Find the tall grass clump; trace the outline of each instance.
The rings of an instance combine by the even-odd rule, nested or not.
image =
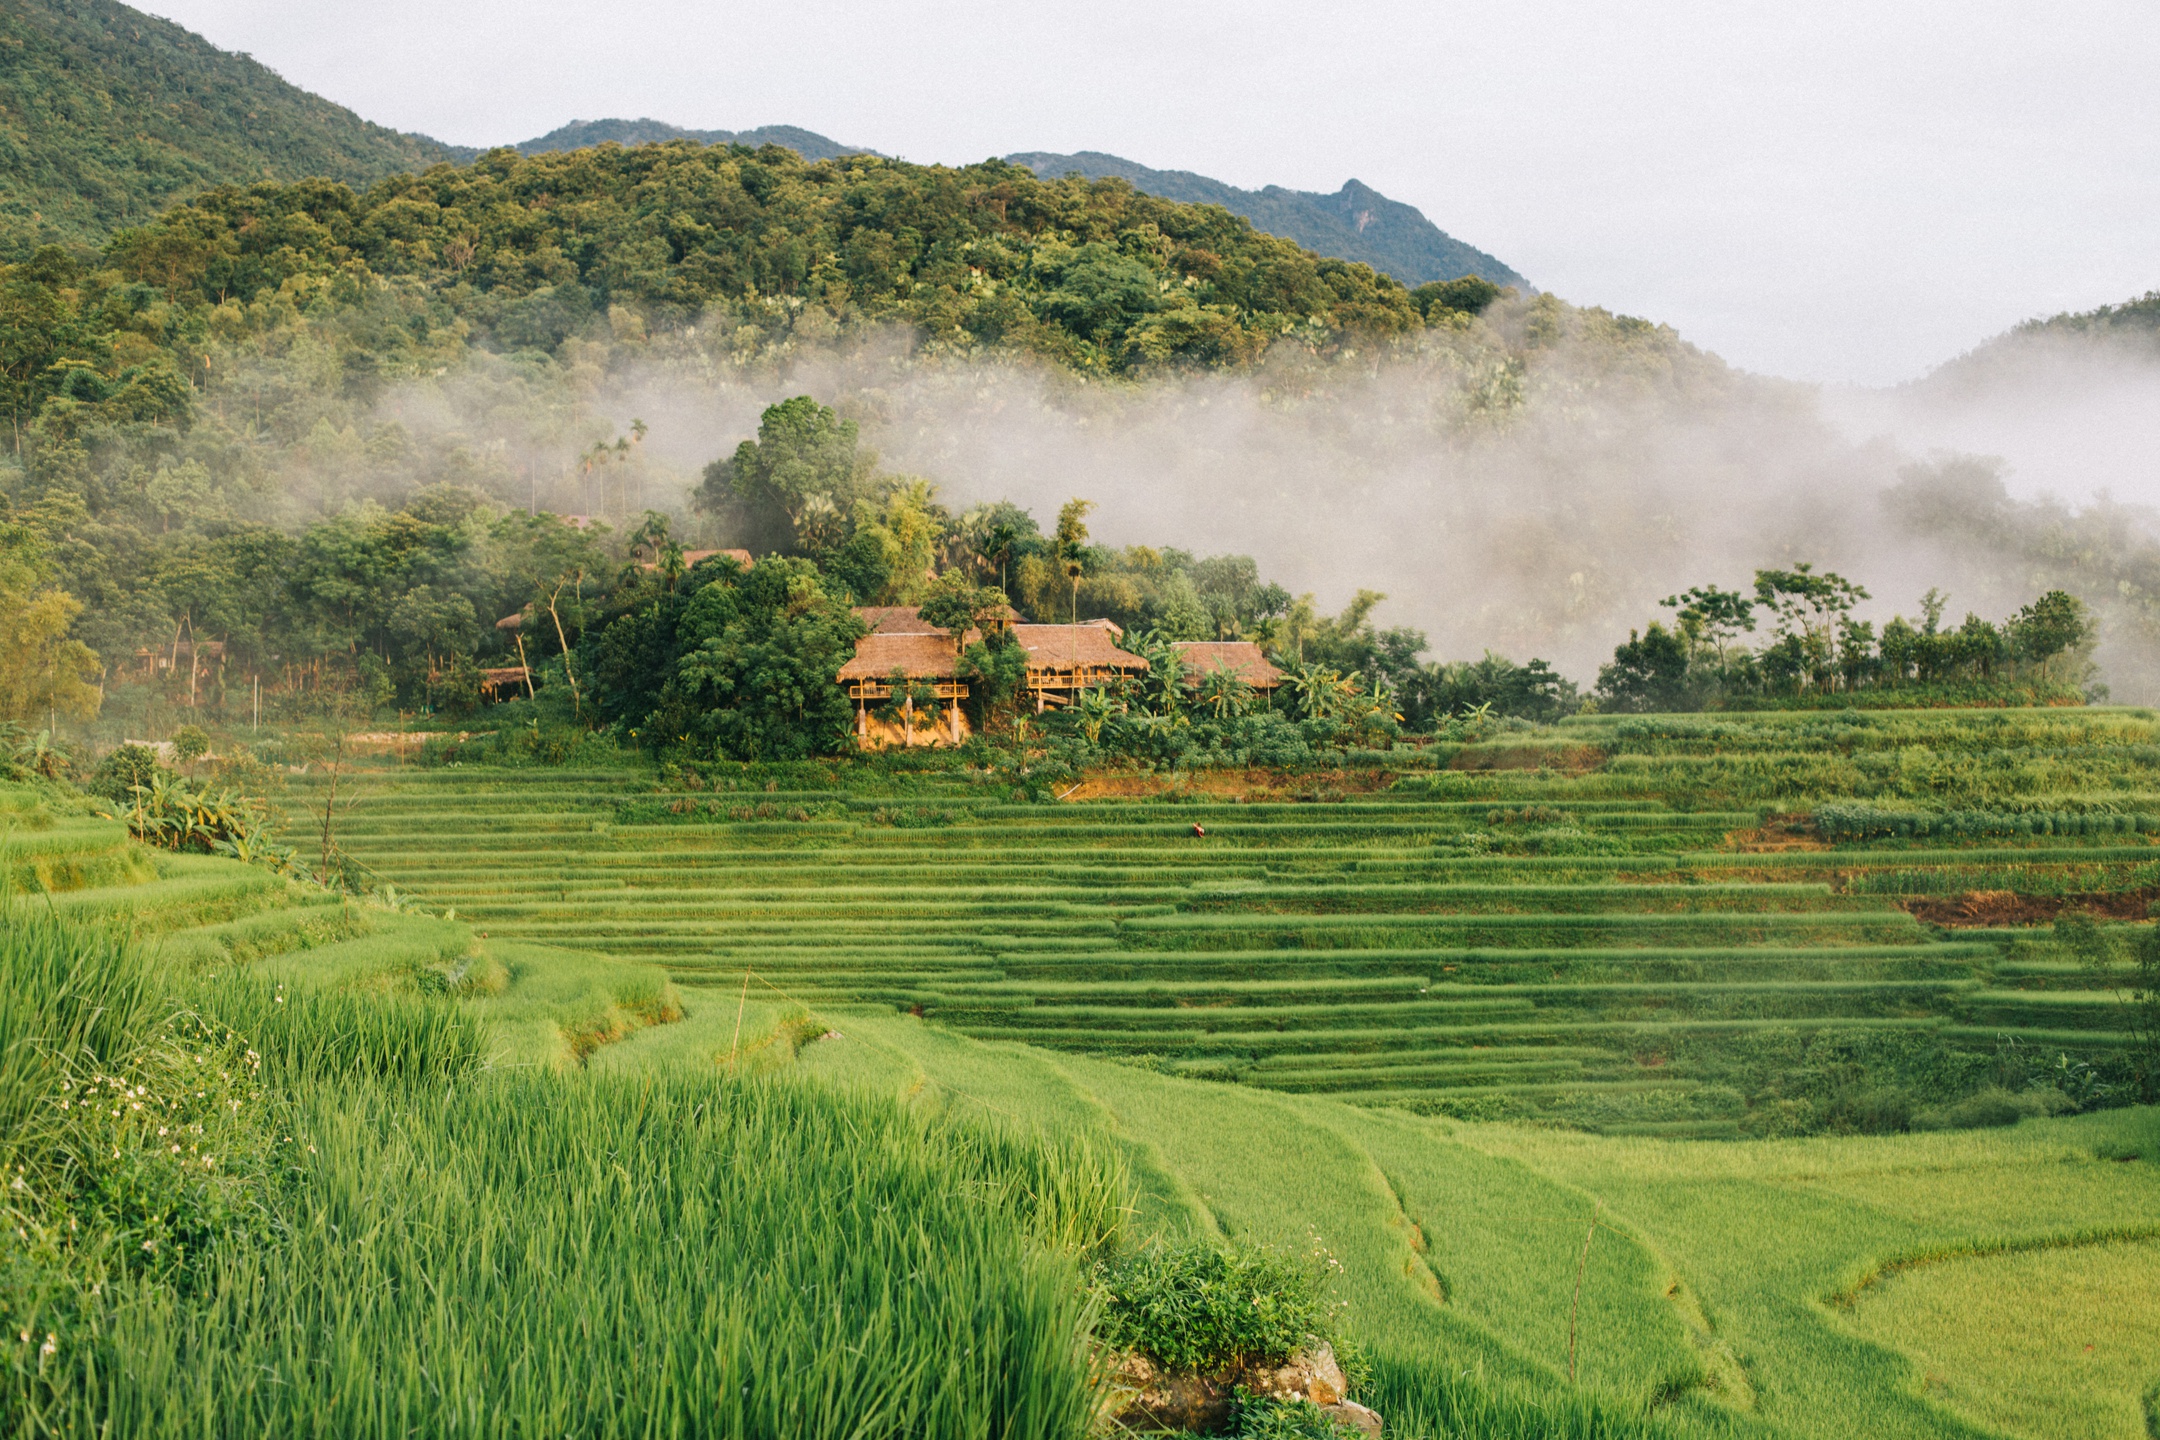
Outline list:
[[[246,1038],[282,1082],[366,1078],[422,1083],[450,1081],[476,1072],[488,1057],[485,1026],[448,1001],[429,995],[377,990],[358,992],[284,983],[263,975],[243,972],[201,982],[189,997],[207,1024],[221,1025]]]
[[[972,1176],[973,1191],[987,1204],[1018,1219],[1039,1244],[1054,1252],[1086,1261],[1114,1250],[1129,1216],[1135,1185],[1126,1157],[1116,1148],[1084,1132],[1035,1134],[971,1117],[963,1121],[949,1118],[937,1122],[937,1142],[954,1168]]]
[[[82,1073],[119,1069],[144,1046],[158,1019],[161,996],[138,952],[115,938],[67,924],[42,903],[19,901],[0,905],[0,1138],[12,1149],[51,1135],[60,1122],[53,1103],[62,1082]]]
[[[116,933],[75,928],[43,905],[8,910],[0,937],[0,1207],[0,1403],[18,1436],[597,1435],[1079,1437],[1096,1405],[1081,1262],[1116,1243],[1130,1184],[1115,1152],[1083,1140],[1040,1140],[819,1088],[680,1072],[620,1077],[485,1069],[486,1035],[448,996],[318,988],[259,976],[183,977],[169,990],[155,964]]]
[[[226,1249],[195,1294],[141,1282],[114,1287],[102,1309],[37,1365],[17,1364],[15,1406],[34,1432],[142,1436],[614,1435],[1051,1437],[1081,1435],[1095,1404],[1092,1374],[1080,1344],[1086,1309],[1073,1261],[1035,1244],[1008,1208],[984,1202],[954,1165],[939,1130],[887,1102],[793,1085],[679,1073],[621,1078],[519,1071],[420,1091],[366,1080],[314,1087],[295,1097],[288,1124],[306,1147],[274,1243]]]
[[[1372,1375],[1365,1388],[1365,1401],[1385,1417],[1388,1440],[1521,1440],[1532,1435],[1542,1440],[1675,1440],[1695,1429],[1679,1430],[1647,1415],[1641,1409],[1583,1391],[1541,1387],[1536,1390],[1496,1383],[1484,1373],[1442,1361],[1424,1361],[1379,1355],[1372,1360]]]
[[[0,1282],[0,1319],[17,1339],[11,1370],[18,1402],[27,1377],[56,1361],[62,1336],[79,1334],[110,1288],[133,1280],[182,1294],[195,1289],[216,1247],[235,1237],[265,1235],[276,1150],[261,1114],[260,1058],[234,1033],[173,1009],[142,953],[115,932],[72,927],[40,901],[0,908]]]

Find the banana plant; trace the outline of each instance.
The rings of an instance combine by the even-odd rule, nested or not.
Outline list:
[[[1244,715],[1250,708],[1254,698],[1254,689],[1243,678],[1227,668],[1219,667],[1206,672],[1201,680],[1197,695],[1198,705],[1212,713],[1218,721]]]
[[[1127,713],[1129,706],[1105,688],[1098,687],[1080,691],[1071,708],[1081,730],[1091,745],[1099,745],[1104,728]]]
[[[266,822],[254,802],[228,791],[211,791],[168,773],[160,773],[146,786],[132,787],[133,803],[124,817],[131,832],[144,842],[171,850],[221,854],[282,870],[290,867],[291,854],[269,839]]]
[[[213,843],[213,852],[249,864],[261,865],[281,874],[290,873],[294,866],[294,853],[290,848],[277,844],[262,821],[251,816],[243,826]]]
[[[1333,718],[1340,713],[1348,697],[1355,693],[1355,679],[1348,680],[1334,669],[1314,664],[1297,666],[1291,671],[1290,681],[1301,711],[1308,718],[1321,720]]]
[[[1142,693],[1148,708],[1163,716],[1175,716],[1182,707],[1184,699],[1182,685],[1185,667],[1173,641],[1160,630],[1149,630],[1126,647],[1148,662],[1148,672],[1142,684]]]
[[[0,775],[14,779],[37,777],[57,779],[68,769],[68,755],[55,744],[50,729],[42,729],[33,733],[12,722],[0,723]]]

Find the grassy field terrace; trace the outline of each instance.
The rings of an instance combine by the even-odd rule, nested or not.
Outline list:
[[[1465,1115],[1548,1113],[1614,1131],[1715,1135],[1731,1130],[1745,1107],[1730,1078],[1757,1048],[1822,1034],[1896,1047],[1942,1038],[2096,1057],[2121,1040],[2117,981],[2031,940],[2065,906],[2142,919],[2160,876],[2153,718],[2142,711],[1583,720],[1543,739],[1440,751],[1443,767],[1374,772],[1297,799],[1258,787],[1016,805],[968,771],[888,773],[837,767],[829,787],[746,779],[734,790],[620,772],[383,769],[362,773],[336,826],[341,846],[380,878],[488,934],[661,964],[677,985],[775,990],[827,1012],[865,1004],[911,1012],[974,1037],[1020,1041],[1275,1089]],[[1875,809],[1837,823],[1867,833],[1830,842],[1806,817],[1826,799]],[[1968,777],[1961,790],[1923,773],[1937,800],[1900,796],[1903,779],[1945,765]],[[303,776],[291,797],[300,812],[320,782]]]

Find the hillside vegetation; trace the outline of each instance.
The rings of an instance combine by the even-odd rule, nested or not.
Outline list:
[[[1416,328],[1423,318],[1403,287],[1360,266],[1320,258],[1222,211],[1161,201],[1118,183],[1046,182],[1002,161],[950,170],[862,156],[813,163],[778,145],[759,151],[681,143],[524,156],[497,150],[470,165],[387,179],[362,194],[323,183],[221,190],[179,207],[114,243],[116,265],[188,311],[254,304],[278,295],[358,300],[375,290],[406,291],[436,323],[466,322],[506,349],[552,349],[594,315],[629,305],[649,324],[694,322],[709,306],[779,295],[825,307],[839,319],[908,320],[937,342],[1013,344],[1111,370],[1152,359],[1242,359],[1287,327],[1387,334]]]
[[[0,912],[0,1154],[11,1180],[0,1230],[0,1302],[11,1338],[0,1376],[10,1428],[29,1435],[681,1433],[1079,1436],[1093,1411],[1094,1385],[1078,1343],[1085,1308],[1079,1265],[1117,1234],[1124,1184],[1114,1151],[874,1098],[696,1068],[604,1077],[581,1070],[593,1048],[683,1013],[650,972],[525,945],[483,947],[457,922],[357,903],[235,860],[142,850],[118,824],[85,819],[59,791],[0,786],[10,897]],[[762,1045],[775,1021],[761,1014],[749,1038]]]
[[[110,0],[8,0],[0,9],[0,258],[20,259],[42,244],[59,244],[88,253],[121,228],[149,220],[173,201],[217,185],[325,177],[356,186],[451,158],[453,151],[431,140],[386,129],[288,83],[247,56],[227,53],[179,26]]]
[[[2102,306],[2090,311],[2061,313],[2051,317],[2026,322],[2011,332],[2013,336],[2027,337],[2041,335],[2109,337],[2149,344],[2160,334],[2160,292],[2150,292],[2140,297],[2118,304]]]

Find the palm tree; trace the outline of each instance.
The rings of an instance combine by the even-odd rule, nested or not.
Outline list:
[[[989,527],[982,539],[982,549],[978,552],[986,562],[993,562],[997,565],[1000,589],[1009,593],[1006,573],[1011,551],[1020,538],[1018,528],[1008,522],[1001,521]]]

